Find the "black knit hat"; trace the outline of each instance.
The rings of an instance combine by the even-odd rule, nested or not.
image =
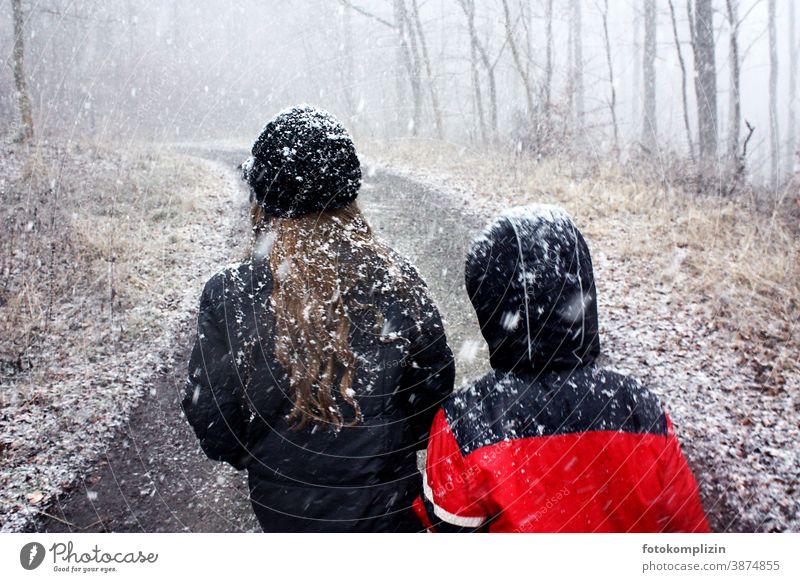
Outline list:
[[[356,199],[361,182],[361,168],[351,136],[339,121],[328,112],[305,104],[283,110],[268,122],[252,147],[252,156],[242,164],[243,179],[247,181],[255,198],[267,214],[287,218],[295,217],[319,211],[341,208]]]

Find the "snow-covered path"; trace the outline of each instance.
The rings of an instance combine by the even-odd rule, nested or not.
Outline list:
[[[604,361],[616,368],[640,375],[668,404],[703,490],[713,527],[724,530],[785,529],[788,523],[771,515],[792,515],[792,507],[777,504],[797,504],[789,486],[798,468],[791,463],[797,449],[780,443],[791,442],[791,429],[778,411],[764,408],[752,394],[743,394],[737,363],[727,354],[702,349],[704,342],[691,334],[664,352],[673,340],[673,326],[693,326],[692,321],[676,321],[674,310],[668,304],[643,301],[635,273],[600,244],[594,251],[601,305],[601,326],[607,351]],[[178,404],[192,330],[189,324],[175,340],[177,366],[158,380],[154,396],[146,396],[96,470],[71,494],[50,510],[58,518],[37,524],[44,531],[252,531],[258,529],[248,503],[245,476],[203,457],[187,424],[182,420]],[[483,227],[488,210],[400,172],[367,166],[360,202],[378,235],[416,263],[446,319],[448,337],[456,355],[459,381],[479,374],[487,358],[486,350],[463,287],[463,262],[470,239]],[[776,426],[739,427],[734,413],[745,401],[753,416],[774,419]],[[224,151],[191,151],[220,162],[232,171],[246,154],[232,149]],[[229,260],[237,259],[232,242]],[[739,451],[742,440],[748,450]]]

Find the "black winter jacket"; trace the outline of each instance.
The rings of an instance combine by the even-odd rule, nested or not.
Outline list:
[[[421,486],[415,470],[415,450],[424,448],[431,421],[440,403],[453,391],[454,365],[438,312],[416,270],[400,257],[396,257],[397,271],[389,274],[384,266],[364,265],[364,278],[354,289],[350,344],[361,363],[351,384],[363,416],[362,423],[336,431],[322,427],[292,428],[286,418],[292,408],[289,380],[274,353],[274,317],[268,304],[273,282],[266,259],[250,259],[209,279],[202,294],[196,342],[190,360],[183,409],[207,456],[248,470],[253,507],[264,531],[415,531],[421,528],[410,507]],[[400,278],[411,292],[404,297],[396,284]],[[345,419],[353,418],[343,407]]]

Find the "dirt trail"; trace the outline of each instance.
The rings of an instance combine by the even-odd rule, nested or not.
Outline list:
[[[154,391],[144,397],[125,426],[98,461],[95,469],[47,511],[54,517],[44,517],[30,527],[31,531],[201,532],[254,531],[258,529],[250,508],[245,476],[225,465],[207,460],[200,451],[191,429],[181,416],[179,405],[193,329],[188,324],[176,339],[176,366],[157,380]],[[412,260],[428,283],[446,321],[449,340],[458,358],[459,378],[465,378],[477,374],[486,356],[473,313],[463,289],[463,260],[470,240],[484,223],[478,217],[466,215],[456,202],[410,180],[367,168],[360,203],[378,235]],[[216,160],[233,172],[246,153],[238,151],[186,150],[186,153]],[[231,261],[236,258],[231,239]]]

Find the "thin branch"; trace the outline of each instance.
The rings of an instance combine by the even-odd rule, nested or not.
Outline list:
[[[692,161],[696,160],[695,159],[694,147],[691,128],[689,117],[687,93],[688,93],[687,70],[681,47],[677,26],[677,18],[673,0],[668,0],[670,12],[673,36],[682,76],[682,94],[683,116],[689,150]],[[692,26],[691,21],[688,25]]]
[[[748,133],[743,143],[742,158],[746,158],[747,154],[747,149],[749,142],[751,139],[755,130],[755,128],[749,121],[745,120],[745,124],[748,130]]]
[[[341,4],[352,9],[353,10],[364,16],[372,19],[390,28],[395,29],[397,28],[397,25],[382,18],[352,3],[347,0],[339,0]]]
[[[37,8],[38,13],[46,14],[63,18],[69,18],[89,22],[94,22],[108,24],[113,24],[124,23],[124,21],[120,19],[110,18],[105,18],[103,19],[75,13],[62,12],[54,9],[46,8]]]

